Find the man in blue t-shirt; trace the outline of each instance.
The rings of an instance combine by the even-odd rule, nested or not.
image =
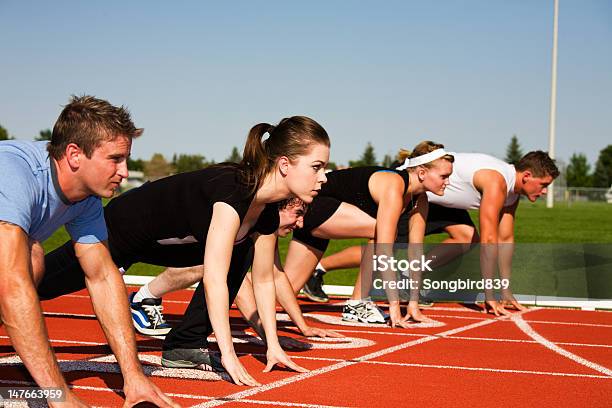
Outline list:
[[[69,406],[82,406],[82,402],[69,390],[61,373],[49,341],[36,288],[44,273],[44,253],[41,243],[63,224],[72,239],[75,251],[83,270],[94,308],[123,373],[126,402],[130,406],[142,401],[149,401],[164,407],[177,406],[144,375],[138,359],[125,288],[120,273],[111,258],[106,245],[107,234],[100,197],[111,197],[123,178],[128,176],[127,163],[133,138],[141,134],[142,130],[135,127],[127,110],[91,96],[74,97],[63,110],[54,126],[51,142],[0,141],[0,167],[2,174],[0,181],[0,324],[4,324],[13,346],[38,385],[42,387],[58,387],[62,389]]]

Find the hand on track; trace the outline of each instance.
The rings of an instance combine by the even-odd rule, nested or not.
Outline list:
[[[295,338],[284,336],[278,336],[279,343],[283,349],[294,350],[307,350],[311,348],[311,344],[300,340]]]
[[[503,301],[501,302],[504,307],[509,307],[513,309],[521,312],[527,310],[527,308],[519,303],[514,296],[512,292],[508,289],[507,289],[503,291],[502,290],[502,295]]]
[[[418,306],[418,304],[409,304],[408,308],[407,313],[403,320],[405,321],[412,320],[415,322],[433,322],[434,320],[430,318],[423,314]]]
[[[128,408],[133,406],[141,402],[150,402],[159,407],[164,408],[176,408],[181,407],[167,396],[143,374],[135,376],[130,376],[129,380],[126,379],[124,386],[124,393],[126,398],[123,407]]]
[[[268,348],[267,355],[267,364],[263,372],[270,372],[276,364],[281,364],[295,371],[304,373],[309,371],[309,370],[298,365],[292,361],[280,347],[272,349]]]
[[[261,384],[257,382],[254,378],[250,376],[244,367],[240,362],[238,358],[235,353],[231,353],[231,355],[222,355],[221,360],[223,366],[234,382],[235,384],[239,385],[256,386],[260,386]]]
[[[328,330],[320,328],[312,327],[308,326],[305,330],[301,330],[304,337],[319,337],[324,338],[328,337],[339,338],[345,337],[345,336],[332,330]]]
[[[501,315],[507,316],[511,315],[511,312],[510,312],[504,308],[503,304],[500,303],[495,300],[487,300],[484,304],[484,308],[483,312],[486,313],[491,313],[491,312],[496,315],[495,316],[499,317]]]
[[[396,308],[395,305],[390,305],[389,310],[389,325],[394,328],[396,327],[409,328],[411,324],[403,319],[399,305],[398,303]]]

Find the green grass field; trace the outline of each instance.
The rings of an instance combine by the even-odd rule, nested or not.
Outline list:
[[[553,209],[546,209],[543,200],[534,204],[525,201],[520,204],[517,213],[515,231],[515,239],[517,243],[553,243],[557,244],[570,243],[612,243],[612,204],[602,203],[557,203]],[[337,285],[352,285],[357,273],[357,269],[335,271],[325,275],[325,283]],[[50,251],[68,240],[68,236],[64,229],[60,229],[44,243],[45,251]],[[134,275],[157,275],[163,268],[156,266],[144,264],[135,264],[127,273]],[[349,246],[363,243],[363,240],[335,240],[330,243],[327,254],[335,253]],[[436,243],[442,241],[445,237],[444,233],[427,237],[426,243]],[[281,239],[279,246],[282,258],[286,255],[288,239]],[[471,213],[473,221],[478,224],[478,214],[476,210]]]

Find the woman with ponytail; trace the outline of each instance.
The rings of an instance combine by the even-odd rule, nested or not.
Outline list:
[[[329,157],[329,138],[324,129],[315,121],[306,117],[296,116],[284,119],[276,126],[263,123],[254,126],[249,133],[241,162],[237,165],[221,164],[202,171],[208,175],[202,179],[212,194],[208,204],[211,211],[209,219],[202,217],[202,222],[208,225],[204,234],[204,274],[192,301],[196,308],[190,306],[183,321],[166,336],[163,355],[167,366],[180,366],[184,355],[193,354],[193,349],[206,348],[206,336],[214,331],[221,354],[221,362],[236,384],[259,385],[246,371],[235,354],[229,324],[229,307],[246,272],[244,267],[236,277],[228,276],[231,262],[252,263],[237,260],[232,255],[233,246],[252,246],[254,253],[252,264],[252,277],[255,296],[266,337],[268,362],[265,371],[270,371],[277,362],[299,371],[306,371],[290,360],[279,345],[276,329],[275,290],[273,276],[274,253],[278,226],[278,206],[265,206],[292,197],[297,197],[310,204],[326,180],[324,169]],[[210,321],[202,331],[201,321],[207,314]],[[197,315],[194,321],[190,321],[191,312]],[[231,280],[231,292],[227,287]],[[241,254],[249,251],[243,248]],[[183,354],[184,349],[191,350]]]
[[[185,368],[225,369],[236,384],[253,386],[259,383],[247,373],[237,356],[233,346],[229,321],[229,309],[248,270],[252,266],[252,280],[255,298],[267,344],[267,365],[264,371],[270,371],[277,362],[300,372],[307,371],[291,361],[279,344],[276,329],[275,289],[273,269],[277,229],[297,224],[296,217],[280,226],[279,202],[294,197],[310,204],[326,181],[324,170],[329,158],[329,139],[325,130],[314,120],[299,115],[282,120],[276,127],[262,122],[250,129],[241,164],[223,163],[192,172],[178,174],[145,184],[114,199],[105,207],[105,217],[109,235],[109,248],[116,265],[126,270],[136,262],[179,268],[203,265],[203,275],[181,322],[171,330],[163,318],[160,295],[149,284],[129,296],[134,324],[140,333],[165,334],[161,364],[166,367]],[[48,280],[39,296],[46,300],[84,287],[83,276],[70,245],[64,245],[45,258]],[[214,331],[222,357],[208,350],[207,337]]]

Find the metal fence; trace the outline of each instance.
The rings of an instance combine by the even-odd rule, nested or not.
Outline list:
[[[605,202],[612,203],[612,188],[597,188],[575,187],[569,187],[555,186],[554,190],[555,198],[554,196],[555,202],[565,202],[569,203],[576,202]]]

